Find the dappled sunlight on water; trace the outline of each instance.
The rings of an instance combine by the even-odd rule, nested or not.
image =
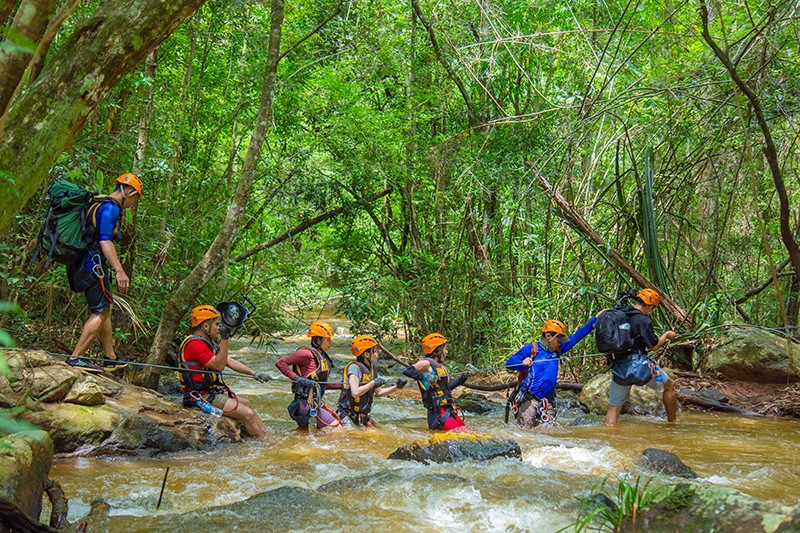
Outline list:
[[[342,530],[358,526],[388,528],[394,531],[441,530],[555,531],[575,519],[576,495],[591,488],[600,476],[614,477],[629,470],[646,448],[654,447],[675,453],[706,482],[734,487],[754,496],[791,505],[800,504],[800,469],[795,461],[800,455],[800,422],[699,413],[681,413],[678,424],[668,424],[663,419],[621,417],[619,427],[611,429],[598,425],[553,428],[528,432],[502,422],[501,409],[487,416],[467,415],[467,423],[476,431],[518,441],[523,451],[522,461],[507,459],[439,465],[426,465],[385,459],[396,447],[429,435],[420,401],[414,398],[377,398],[373,413],[381,427],[367,430],[329,430],[307,433],[298,431],[285,410],[291,399],[288,380],[260,384],[250,379],[228,380],[233,389],[252,400],[271,432],[263,441],[250,439],[207,452],[186,452],[155,458],[76,458],[56,462],[50,476],[60,482],[70,500],[70,520],[85,515],[93,498],[102,497],[111,504],[110,531],[185,530],[198,526],[243,530]],[[276,375],[273,353],[242,348],[236,355],[249,366]],[[269,491],[276,491],[237,505],[235,512],[204,511],[210,507],[235,503]],[[171,468],[161,510],[155,511],[165,467]],[[345,360],[345,340],[334,347],[339,373]],[[305,340],[299,337],[293,343],[283,342],[273,350],[283,355]],[[327,403],[335,406],[338,390],[326,393]],[[291,509],[303,509],[305,518],[293,516]],[[398,367],[387,370],[394,377],[400,376]],[[168,516],[198,511],[184,517]],[[568,425],[568,416],[559,421]]]

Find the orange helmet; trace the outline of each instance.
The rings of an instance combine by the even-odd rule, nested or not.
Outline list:
[[[548,332],[567,337],[568,336],[566,330],[565,325],[561,322],[557,320],[553,319],[547,319],[541,329],[542,334]]]
[[[121,184],[129,186],[135,189],[140,197],[142,196],[143,186],[141,181],[138,176],[132,173],[124,173],[118,177],[115,181],[115,186]]]
[[[320,321],[315,321],[310,324],[307,334],[307,337],[316,337],[331,338],[334,336],[334,332],[332,328],[328,323]]]
[[[351,349],[353,354],[357,357],[361,355],[368,350],[378,345],[378,341],[373,337],[369,335],[362,335],[354,338],[351,343]]]
[[[205,321],[209,319],[218,318],[220,315],[218,311],[213,307],[209,305],[201,305],[194,308],[191,312],[190,319],[192,327],[197,327]]]
[[[637,294],[637,298],[643,302],[644,304],[656,307],[660,304],[661,298],[657,291],[649,288],[645,288]]]
[[[422,339],[422,349],[425,354],[429,355],[439,346],[444,344],[448,341],[444,336],[439,333],[431,333]]]

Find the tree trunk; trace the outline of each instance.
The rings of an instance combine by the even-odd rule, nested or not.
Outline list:
[[[279,55],[282,23],[284,15],[284,7],[283,0],[272,0],[271,26],[266,68],[263,81],[260,105],[255,125],[236,191],[228,205],[226,217],[217,236],[204,256],[177,288],[167,302],[161,320],[148,356],[148,364],[163,364],[169,352],[171,344],[180,327],[181,320],[191,306],[198,304],[200,293],[224,263],[240,227],[246,205],[249,199],[266,135],[272,119],[272,106]],[[156,386],[158,382],[158,374],[152,369],[148,369],[140,379],[140,383],[150,386]]]
[[[540,173],[536,172],[538,178],[543,188],[553,199],[560,209],[564,217],[579,231],[598,245],[607,250],[607,255],[609,260],[628,275],[641,287],[659,289],[648,280],[623,258],[620,253],[610,247],[588,223],[566,200],[557,189],[550,184]],[[682,327],[693,327],[693,321],[687,313],[660,290],[663,306]]]
[[[0,197],[0,229],[5,228],[15,215],[34,193],[62,151],[74,141],[88,118],[124,76],[129,73],[186,18],[203,5],[207,0],[143,0],[136,2],[125,0],[109,0],[101,5],[96,14],[78,25],[44,69],[35,84],[13,102],[0,127],[0,186],[8,192]]]
[[[36,44],[44,33],[56,6],[56,0],[23,0],[14,18],[11,29],[18,33],[19,38],[25,38]],[[33,56],[34,50],[7,49],[3,46],[0,50],[0,114],[4,113],[9,107],[17,90],[17,86],[22,78],[30,60]],[[17,42],[19,46],[24,46],[22,42]]]
[[[719,47],[710,34],[709,27],[709,15],[705,2],[700,2],[700,9],[703,38],[726,69],[734,83],[746,96],[752,108],[763,135],[764,141],[763,153],[768,163],[777,195],[779,199],[779,218],[781,239],[786,249],[795,274],[791,280],[789,302],[786,320],[789,326],[797,325],[799,307],[798,302],[798,293],[800,286],[800,247],[795,239],[789,223],[790,217],[790,205],[782,174],[777,152],[767,120],[764,114],[759,100],[752,88],[745,83],[739,75],[737,69],[726,52]]]

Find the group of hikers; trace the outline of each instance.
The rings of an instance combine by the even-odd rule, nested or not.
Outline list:
[[[380,343],[368,334],[352,338],[351,350],[355,359],[345,365],[341,380],[332,378],[333,362],[328,354],[334,335],[332,326],[316,320],[308,328],[309,345],[275,361],[277,369],[292,382],[293,399],[288,408],[289,415],[301,429],[308,429],[312,421],[318,428],[333,425],[375,427],[371,412],[374,398],[391,394],[407,384],[408,380],[399,378],[390,386],[374,366],[380,355]],[[92,229],[92,239],[85,254],[66,266],[71,290],[84,292],[90,313],[67,364],[92,372],[124,367],[128,360],[113,349],[111,317],[112,302],[108,273],[113,269],[119,292],[126,293],[131,283],[119,260],[113,242],[118,239],[121,214],[141,199],[143,187],[138,176],[128,172],[115,180],[111,195],[93,198],[86,217]],[[228,342],[233,331],[221,318],[219,310],[209,304],[194,307],[190,315],[191,333],[179,347],[179,377],[183,389],[185,406],[211,410],[242,422],[248,434],[258,438],[266,434],[266,427],[248,400],[239,397],[224,383],[221,373],[226,367],[264,383],[274,378],[263,372],[257,372],[230,356]],[[506,361],[506,368],[518,373],[518,383],[509,397],[509,406],[520,428],[554,424],[555,417],[555,394],[560,358],[575,346],[594,329],[605,308],[570,336],[562,322],[552,319],[544,321],[539,338],[527,343]],[[637,293],[633,307],[625,313],[630,342],[622,351],[609,355],[613,375],[605,424],[615,426],[633,384],[646,386],[661,392],[668,420],[676,421],[677,402],[674,382],[666,373],[650,364],[643,379],[631,381],[625,378],[625,372],[651,351],[656,351],[678,335],[672,330],[656,337],[650,316],[660,304],[661,297],[655,290],[647,288]],[[429,430],[464,431],[467,426],[451,392],[480,370],[472,368],[452,378],[446,365],[447,339],[437,331],[426,336],[421,341],[422,358],[404,369],[403,375],[416,381],[426,410]],[[98,336],[106,355],[98,366],[82,356]],[[341,390],[335,411],[321,400],[326,390]]]

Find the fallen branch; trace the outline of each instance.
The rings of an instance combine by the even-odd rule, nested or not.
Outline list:
[[[407,368],[412,364],[394,355],[379,342],[378,346],[382,351],[382,353],[386,355],[391,359]]]
[[[760,416],[759,413],[752,411],[739,408],[702,397],[695,394],[685,392],[676,393],[678,400],[684,403],[715,410],[716,411],[724,412],[746,416]]]
[[[50,527],[58,529],[62,529],[69,525],[68,519],[68,501],[60,484],[56,481],[48,479],[46,485],[45,491],[51,504],[51,511],[49,523]]]

